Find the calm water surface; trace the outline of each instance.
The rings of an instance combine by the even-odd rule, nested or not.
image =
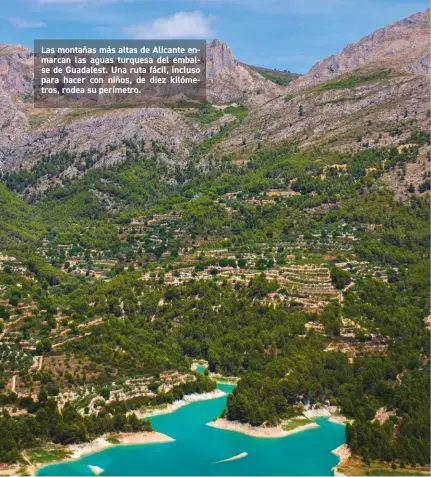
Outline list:
[[[95,465],[104,469],[102,476],[147,476],[166,475],[205,476],[218,475],[222,476],[295,475],[313,475],[328,476],[333,475],[331,468],[338,463],[338,458],[330,452],[345,441],[345,426],[329,423],[325,418],[315,419],[320,427],[279,439],[254,438],[239,433],[217,429],[206,426],[212,419],[219,416],[226,404],[226,396],[218,399],[197,402],[184,407],[173,413],[154,417],[150,419],[155,430],[168,435],[176,440],[175,442],[143,445],[116,446],[74,461],[51,465],[37,471],[37,476],[76,476],[93,475],[87,465]],[[214,462],[232,457],[246,451],[249,456],[235,461],[217,464]],[[219,383],[219,388],[227,392],[232,390],[233,386]]]

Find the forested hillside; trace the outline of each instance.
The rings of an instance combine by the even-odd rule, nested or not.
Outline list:
[[[9,234],[3,245],[2,312],[5,346],[17,355],[12,361],[4,352],[3,374],[4,404],[26,408],[31,416],[41,405],[40,392],[59,397],[66,388],[76,390],[75,406],[79,406],[83,389],[92,384],[110,390],[111,383],[143,376],[158,376],[168,369],[186,373],[193,359],[206,359],[211,372],[242,378],[228,402],[227,418],[257,425],[272,425],[302,412],[302,406],[329,403],[354,422],[347,427],[347,441],[352,450],[366,461],[380,459],[398,464],[427,464],[429,411],[427,403],[429,363],[429,336],[424,323],[429,303],[429,197],[411,194],[407,202],[396,202],[381,177],[391,170],[405,171],[406,165],[417,161],[420,147],[368,149],[355,155],[318,150],[298,150],[296,143],[257,151],[246,166],[223,160],[214,162],[212,170],[202,170],[195,152],[182,170],[162,162],[135,143],[127,143],[129,159],[120,166],[92,171],[68,186],[52,190],[27,204],[2,186],[8,207],[2,218],[3,230],[20,232],[24,223],[32,224],[21,243]],[[5,184],[19,192],[23,175],[7,174]],[[373,418],[382,407],[393,416],[382,425]],[[46,364],[36,373],[27,357],[39,356]],[[64,373],[61,364],[65,358],[77,363]],[[161,177],[171,178],[171,186],[159,186]],[[14,460],[15,450],[3,457],[7,461]],[[12,376],[16,387],[10,394]],[[92,438],[86,431],[80,439]]]

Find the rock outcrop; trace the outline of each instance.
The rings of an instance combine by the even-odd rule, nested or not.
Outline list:
[[[24,113],[18,110],[11,98],[0,86],[0,172],[10,169],[10,164],[20,164],[19,158],[22,156],[22,149],[20,149],[24,142],[26,134],[29,128],[28,121]]]
[[[31,50],[21,45],[9,45],[0,43],[0,86],[8,93],[12,95],[31,95],[33,92],[33,54]]]
[[[101,108],[92,110],[76,109],[36,109],[32,107],[31,98],[33,83],[33,53],[28,49],[19,45],[10,45],[0,44],[0,164],[5,171],[32,167],[43,155],[67,150],[71,152],[81,152],[92,149],[103,149],[112,144],[120,144],[122,140],[133,139],[145,139],[149,144],[155,140],[177,154],[178,160],[186,156],[193,142],[201,140],[211,133],[211,126],[206,128],[185,120],[181,114],[166,108],[139,108],[125,109]],[[217,39],[207,45],[208,66],[207,71],[208,81],[207,85],[208,99],[214,103],[228,104],[235,101],[253,106],[258,106],[279,95],[284,89],[265,79],[261,75],[237,64],[229,47]],[[124,156],[117,150],[104,159],[106,165],[120,161]]]
[[[247,104],[253,107],[257,107],[278,96],[284,93],[287,88],[279,86],[264,78],[256,72],[239,63],[235,60],[229,47],[217,39],[207,45],[207,94],[208,100],[214,103],[224,103],[239,102]]]
[[[218,145],[220,153],[248,157],[260,146],[274,146],[284,141],[298,140],[302,148],[319,146],[351,152],[374,146],[395,145],[409,136],[414,129],[428,130],[429,124],[429,100],[428,83],[425,78],[416,76],[406,77],[400,76],[350,88],[300,93],[293,97],[277,98],[269,102],[249,115],[246,120]]]

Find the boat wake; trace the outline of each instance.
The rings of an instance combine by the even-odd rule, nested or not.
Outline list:
[[[217,464],[224,463],[237,460],[245,457],[249,455],[248,454],[247,452],[243,452],[239,454],[230,458],[218,461],[213,463],[213,464]]]

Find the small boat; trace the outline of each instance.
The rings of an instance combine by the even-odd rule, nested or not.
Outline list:
[[[99,475],[103,473],[104,471],[105,470],[98,466],[88,465],[88,467],[95,475]]]

